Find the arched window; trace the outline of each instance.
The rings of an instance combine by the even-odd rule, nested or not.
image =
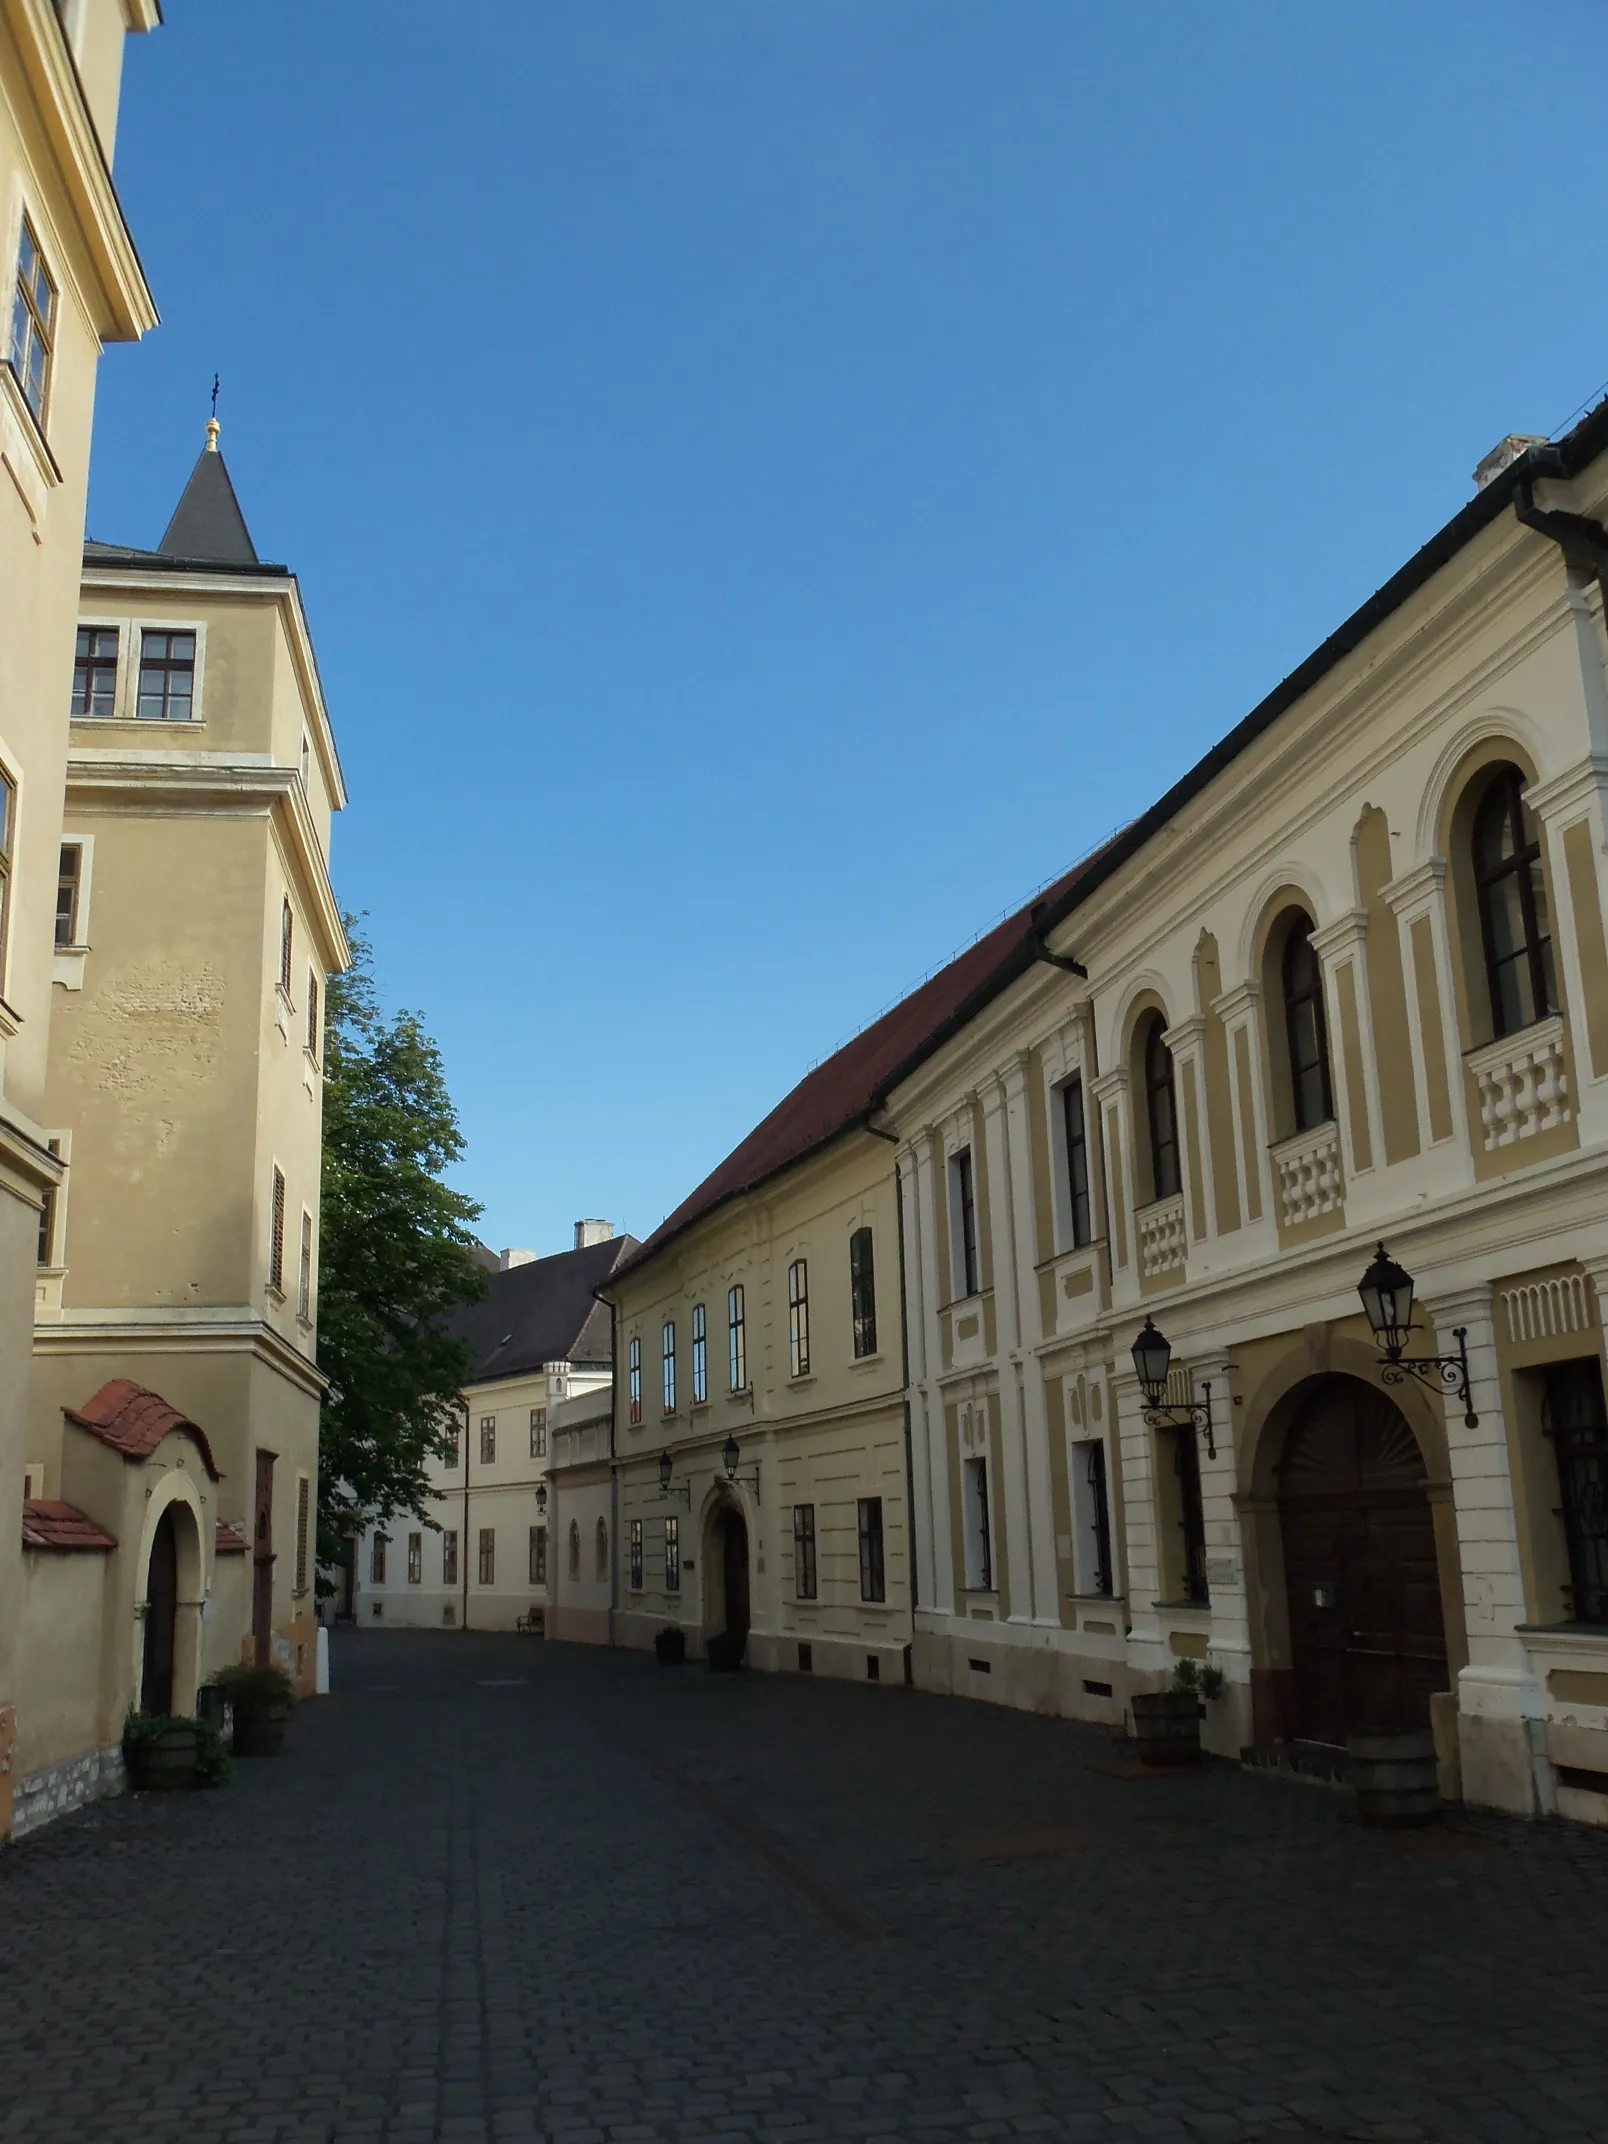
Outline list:
[[[608,1530],[606,1520],[600,1516],[596,1522],[595,1539],[596,1576],[599,1581],[606,1581],[608,1574]]]
[[[1160,1015],[1153,1015],[1146,1030],[1143,1063],[1154,1199],[1174,1196],[1182,1189],[1172,1055],[1164,1040],[1164,1022]]]
[[[1312,941],[1313,923],[1299,912],[1289,928],[1280,964],[1295,1130],[1301,1132],[1332,1119],[1333,1111],[1321,972]]]
[[[1510,764],[1499,769],[1489,783],[1473,822],[1473,856],[1494,1035],[1501,1038],[1551,1015],[1558,1007],[1548,907],[1537,825],[1523,798],[1524,776]]]
[[[578,1521],[572,1519],[569,1529],[568,1542],[568,1562],[569,1574],[572,1579],[578,1579],[580,1574],[581,1554],[581,1539]]]

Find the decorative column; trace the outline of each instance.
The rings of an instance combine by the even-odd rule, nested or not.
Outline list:
[[[1013,1232],[1010,1246],[1016,1277],[1016,1348],[1010,1359],[1019,1391],[1032,1579],[1033,1619],[1040,1624],[1060,1626],[1060,1608],[1048,1423],[1042,1372],[1037,1351],[1043,1336],[1037,1272],[1037,1232],[1030,1115],[1034,1100],[1030,1090],[1031,1063],[1026,1051],[1010,1059],[1000,1076],[1006,1103],[1005,1121],[1011,1173]]]
[[[1095,1129],[1099,1140],[1106,1197],[1113,1301],[1129,1303],[1138,1301],[1137,1250],[1133,1221],[1132,1130],[1127,1067],[1121,1066],[1090,1082],[1089,1089],[1099,1113]]]
[[[1205,1016],[1195,1013],[1166,1030],[1163,1039],[1173,1059],[1175,1092],[1181,1120],[1179,1130],[1183,1141],[1186,1232],[1191,1249],[1213,1234],[1214,1184],[1206,1106],[1204,1046],[1206,1026]]]
[[[1310,936],[1322,973],[1334,1102],[1339,1125],[1344,1173],[1348,1187],[1383,1161],[1381,1104],[1366,957],[1367,910],[1353,907]]]
[[[914,1164],[907,1175],[901,1158],[901,1178],[905,1185],[906,1279],[911,1340],[912,1469],[919,1601],[941,1615],[953,1615],[955,1603],[947,1441],[941,1390],[935,1379],[941,1360],[935,1194],[935,1132],[925,1126],[906,1149]]]
[[[1266,1103],[1262,1092],[1259,1000],[1261,991],[1255,981],[1247,980],[1222,993],[1212,1002],[1211,1011],[1223,1022],[1229,1068],[1232,1117],[1240,1206],[1244,1228],[1272,1222],[1275,1208],[1267,1157],[1269,1137]]]
[[[1171,1669],[1171,1653],[1155,1607],[1160,1585],[1154,1438],[1144,1418],[1145,1401],[1130,1363],[1126,1362],[1111,1374],[1110,1389],[1116,1412],[1116,1442],[1122,1480],[1122,1513],[1126,1559],[1130,1666],[1149,1672]]]
[[[1468,1129],[1445,890],[1447,862],[1438,855],[1383,887],[1383,894],[1396,919],[1409,1008],[1408,1027],[1417,1100],[1420,1150],[1454,1140],[1459,1156],[1468,1154]]]
[[[995,1317],[994,1363],[998,1372],[997,1399],[1005,1566],[1009,1576],[1010,1622],[1029,1622],[1035,1619],[1034,1591],[1021,1398],[1012,1363],[1020,1340],[1012,1188],[1004,1083],[997,1078],[986,1081],[979,1095],[988,1163],[989,1225]]]

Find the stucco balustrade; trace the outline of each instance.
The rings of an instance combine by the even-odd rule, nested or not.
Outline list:
[[[1466,1061],[1478,1087],[1485,1150],[1492,1151],[1568,1122],[1572,1114],[1564,1052],[1564,1031],[1561,1017],[1555,1016],[1468,1054]]]
[[[1140,1208],[1136,1216],[1139,1238],[1141,1273],[1146,1279],[1183,1268],[1186,1262],[1187,1244],[1184,1200],[1181,1193]]]
[[[1344,1189],[1341,1167],[1338,1125],[1331,1119],[1278,1144],[1271,1150],[1278,1182],[1282,1218],[1286,1228],[1315,1219],[1342,1206]]]

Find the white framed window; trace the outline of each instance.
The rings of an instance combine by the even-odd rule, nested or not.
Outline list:
[[[312,1311],[314,1222],[310,1212],[304,1208],[301,1217],[298,1280],[297,1315],[304,1322],[310,1322]]]
[[[728,1293],[729,1388],[734,1393],[745,1390],[747,1385],[745,1300],[744,1286],[738,1284],[731,1287]]]
[[[1114,1594],[1114,1585],[1106,1447],[1103,1439],[1095,1438],[1071,1444],[1071,1484],[1074,1581],[1081,1594],[1107,1596]]]
[[[632,1425],[639,1425],[643,1417],[642,1386],[642,1350],[640,1337],[634,1336],[629,1340],[628,1353],[628,1376],[629,1420]]]
[[[117,718],[122,702],[122,662],[126,639],[123,622],[80,621],[77,633],[71,711],[74,720],[108,720]]]
[[[58,312],[58,294],[29,219],[24,215],[21,221],[7,358],[23,399],[41,435],[45,432]]]
[[[284,1291],[285,1228],[286,1212],[286,1180],[282,1171],[276,1164],[272,1171],[270,1210],[270,1233],[268,1267],[268,1287],[282,1298]]]
[[[979,1294],[980,1281],[974,1171],[971,1149],[966,1147],[951,1155],[948,1167],[952,1272],[952,1291],[957,1301]]]
[[[708,1396],[706,1307],[700,1303],[693,1307],[691,1315],[692,1349],[692,1401],[695,1406],[707,1403]]]
[[[289,898],[285,896],[282,900],[278,987],[287,1004],[291,1001],[291,987],[294,952],[294,916]]]
[[[667,1414],[675,1413],[677,1396],[676,1361],[676,1332],[674,1320],[664,1322],[662,1330],[662,1373],[663,1411]]]
[[[966,1589],[973,1591],[993,1591],[993,1565],[987,1457],[967,1457],[962,1463],[963,1519]]]
[[[179,628],[146,625],[141,628],[135,715],[141,721],[191,722],[197,718],[197,686],[199,635],[194,627]]]
[[[320,980],[316,970],[309,967],[307,974],[307,990],[305,1036],[305,1051],[316,1067],[319,1060],[321,1034],[320,1025]]]
[[[798,1259],[789,1264],[788,1273],[789,1371],[792,1378],[802,1378],[810,1373],[810,1345],[807,1259]]]

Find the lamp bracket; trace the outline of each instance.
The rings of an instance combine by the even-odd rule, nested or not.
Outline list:
[[[1151,1428],[1172,1427],[1195,1427],[1204,1433],[1208,1458],[1215,1462],[1216,1455],[1211,1385],[1208,1381],[1202,1385],[1203,1399],[1183,1405],[1147,1405],[1144,1411],[1144,1420]]]
[[[749,1485],[751,1477],[744,1472],[740,1470],[722,1475],[727,1482]],[[760,1462],[756,1460],[753,1465],[751,1484],[756,1500],[760,1500]]]
[[[1384,1343],[1385,1360],[1381,1368],[1381,1381],[1388,1385],[1401,1385],[1409,1374],[1425,1385],[1455,1396],[1463,1405],[1465,1426],[1471,1429],[1479,1427],[1479,1417],[1473,1406],[1465,1328],[1457,1328],[1452,1332],[1458,1348],[1454,1354],[1412,1357],[1402,1354],[1399,1341],[1394,1347]]]
[[[660,1489],[660,1500],[681,1499],[686,1503],[690,1512],[691,1494],[690,1480],[685,1479],[679,1483],[672,1481]]]

